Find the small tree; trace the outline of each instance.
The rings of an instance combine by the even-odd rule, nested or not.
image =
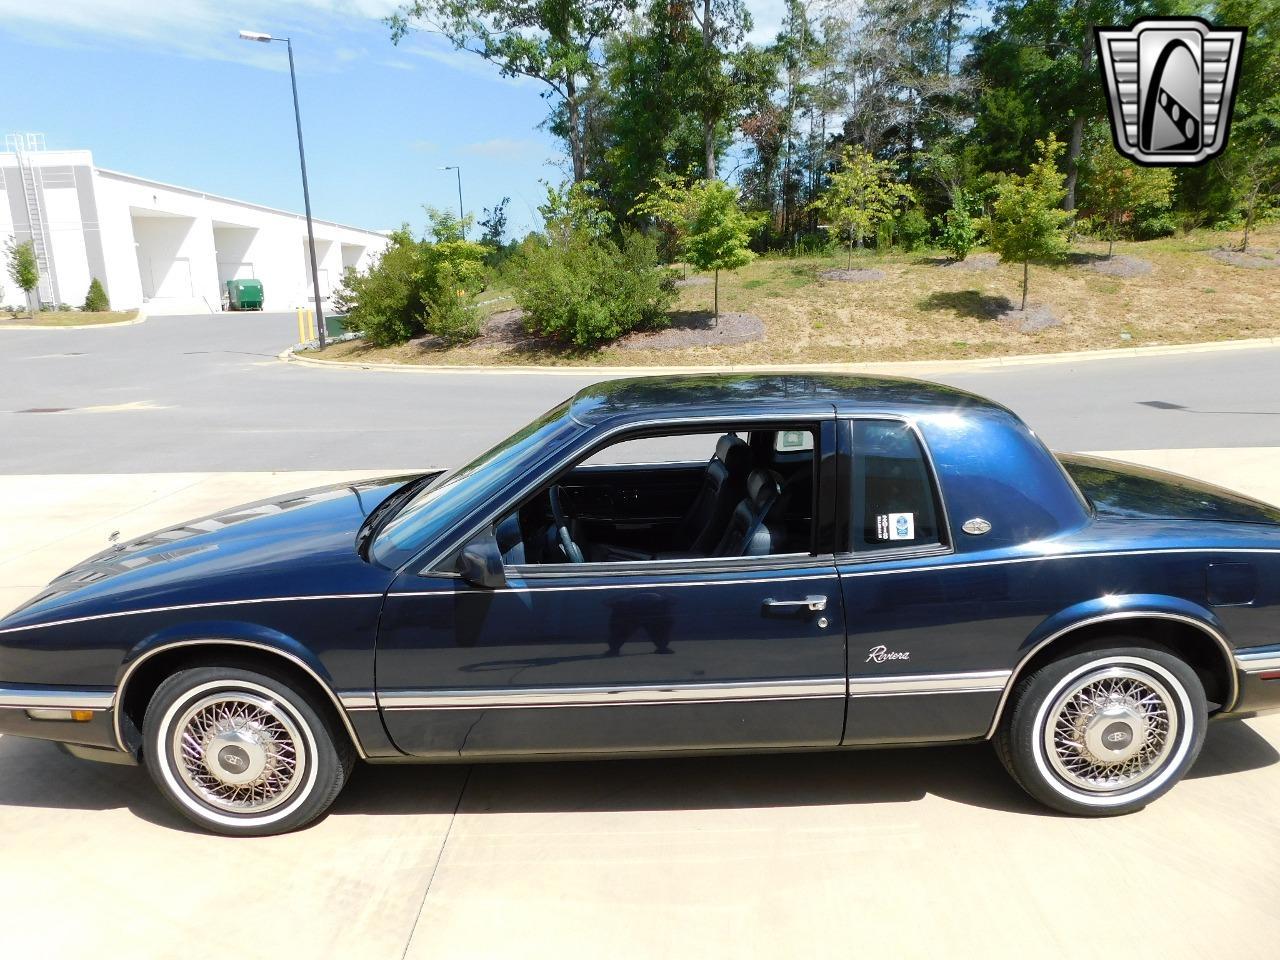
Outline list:
[[[1005,261],[1023,263],[1022,299],[1021,310],[1026,309],[1029,280],[1029,260],[1055,258],[1066,250],[1065,229],[1073,214],[1060,206],[1066,194],[1065,179],[1056,166],[1056,159],[1063,147],[1051,133],[1046,141],[1035,141],[1040,154],[1025,176],[1010,175],[998,187],[991,214],[984,225],[992,246]]]
[[[738,192],[721,180],[699,180],[691,182],[681,176],[655,179],[655,189],[641,197],[633,212],[652,216],[676,229],[681,256],[698,270],[713,272],[713,319],[719,321],[718,278],[720,270],[735,270],[752,261],[756,255],[748,247],[753,232],[761,225],[762,217],[747,213],[738,205]]]
[[[110,310],[109,298],[100,280],[95,277],[91,280],[83,307],[84,312],[104,312]]]
[[[7,245],[8,269],[9,275],[13,281],[26,295],[29,313],[34,316],[31,293],[37,288],[39,281],[39,271],[34,246],[30,241],[19,243],[12,237]]]
[[[1101,236],[1109,241],[1108,257],[1113,256],[1114,240],[1133,234],[1139,209],[1146,208],[1151,212],[1167,210],[1171,203],[1174,179],[1171,169],[1141,167],[1124,158],[1113,146],[1108,135],[1102,131],[1094,131],[1090,138],[1084,164],[1083,199],[1085,209],[1101,221]]]
[[[864,239],[875,234],[882,224],[892,221],[901,205],[914,200],[914,194],[910,187],[896,181],[892,162],[877,160],[861,146],[845,147],[841,158],[840,169],[831,175],[829,188],[810,205],[830,226],[835,233],[848,238],[848,263],[851,268],[854,245],[861,247]]]
[[[980,233],[978,220],[971,214],[971,202],[968,192],[958,187],[955,192],[952,207],[937,221],[940,245],[951,254],[954,260],[962,262],[976,244]]]

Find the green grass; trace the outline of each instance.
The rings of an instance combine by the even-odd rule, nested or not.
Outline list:
[[[126,322],[136,318],[137,310],[125,311],[86,312],[82,311],[40,311],[31,316],[21,313],[16,316],[9,314],[0,315],[0,327],[8,324],[58,327],[62,326],[103,325]]]

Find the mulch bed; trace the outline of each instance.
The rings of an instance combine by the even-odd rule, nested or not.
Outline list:
[[[999,256],[993,253],[979,253],[967,257],[963,260],[946,259],[939,262],[940,266],[946,269],[965,272],[982,272],[994,270],[999,262]]]
[[[670,326],[662,330],[645,332],[639,331],[626,335],[612,346],[625,350],[660,350],[707,346],[728,346],[763,340],[765,331],[764,324],[760,317],[746,313],[722,312],[717,323],[708,311],[674,313]]]
[[[994,315],[993,319],[1004,325],[1012,327],[1021,333],[1034,333],[1061,324],[1062,320],[1052,308],[1045,304],[1029,303],[1025,311],[1013,306]]]
[[[1213,250],[1209,255],[1222,262],[1240,267],[1252,269],[1269,269],[1280,268],[1280,254],[1271,254],[1258,251],[1246,253],[1232,250]]]
[[[1132,277],[1143,276],[1151,273],[1153,266],[1150,262],[1142,259],[1125,255],[1115,255],[1111,257],[1104,256],[1099,259],[1092,259],[1082,265],[1097,273],[1111,276],[1124,277]]]
[[[675,283],[676,288],[695,287],[713,285],[713,278],[705,276],[690,276],[677,279]]]
[[[844,282],[865,282],[876,281],[885,279],[886,275],[883,270],[872,268],[865,269],[833,269],[821,271],[818,276],[825,280]]]

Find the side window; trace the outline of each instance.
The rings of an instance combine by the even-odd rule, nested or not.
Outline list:
[[[814,539],[814,427],[805,423],[785,430],[790,458],[778,458],[772,431],[753,444],[750,424],[729,424],[716,429],[633,437],[612,442],[565,471],[525,500],[496,526],[495,535],[507,566],[576,563],[613,563],[772,556],[810,553]]]
[[[905,424],[890,421],[852,420],[853,450],[851,526],[854,552],[873,552],[942,544],[939,502],[923,452],[913,431]]]

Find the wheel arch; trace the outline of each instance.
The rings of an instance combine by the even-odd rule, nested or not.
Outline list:
[[[128,661],[119,680],[112,709],[114,732],[119,749],[136,757],[141,745],[141,723],[146,707],[155,691],[166,678],[179,670],[204,666],[226,666],[247,669],[260,668],[297,683],[301,689],[313,695],[318,706],[339,722],[360,758],[367,759],[367,754],[340,698],[318,667],[297,653],[264,642],[230,637],[206,637],[175,640],[153,646]]]
[[[1206,610],[1200,615],[1185,609],[1151,608],[1137,607],[1065,617],[1051,617],[1027,640],[1021,657],[1007,680],[986,736],[989,740],[998,729],[1013,689],[1022,677],[1045,663],[1097,646],[1121,634],[1139,638],[1168,649],[1180,656],[1194,669],[1205,688],[1207,699],[1219,705],[1217,712],[1230,712],[1238,696],[1238,679],[1232,647],[1220,624]],[[1181,600],[1179,606],[1192,606]]]

